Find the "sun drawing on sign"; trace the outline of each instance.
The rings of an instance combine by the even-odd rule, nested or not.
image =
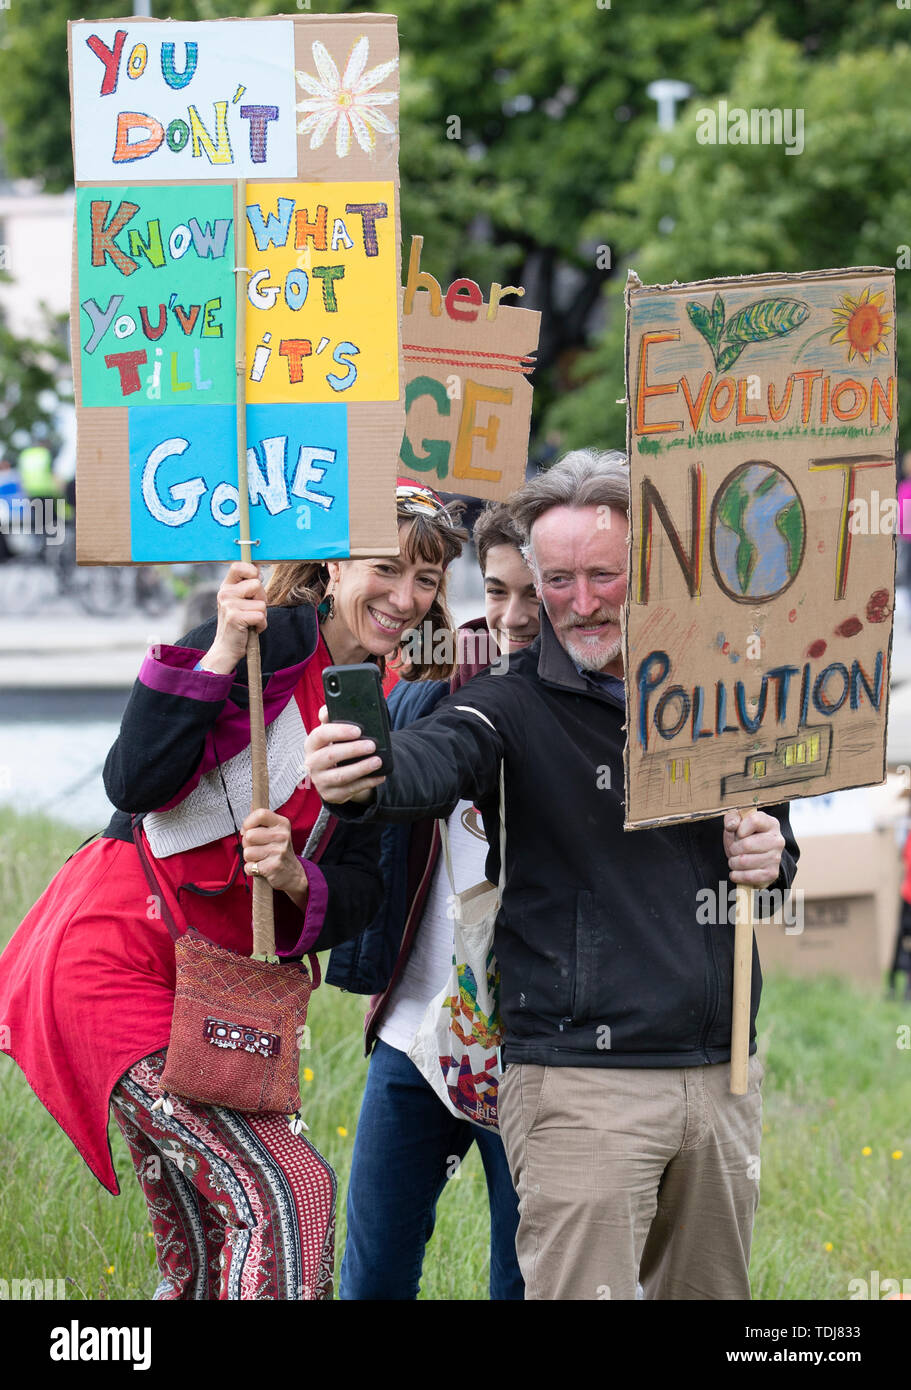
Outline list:
[[[846,293],[842,294],[840,307],[832,309],[836,331],[830,336],[830,343],[845,342],[849,343],[848,360],[849,364],[859,353],[867,363],[871,363],[873,352],[886,353],[887,348],[883,340],[893,331],[889,323],[892,314],[882,312],[885,296],[885,290],[872,295],[871,287],[867,285],[857,299]]]
[[[320,80],[305,72],[296,71],[297,81],[309,95],[294,108],[306,114],[297,127],[299,133],[311,132],[310,149],[322,146],[332,127],[336,124],[336,153],[341,158],[349,153],[353,135],[362,149],[369,154],[375,145],[375,132],[394,133],[395,125],[377,108],[395,102],[397,93],[373,91],[397,66],[397,57],[365,72],[369,46],[368,38],[362,35],[352,46],[342,77],[322,41],[314,41],[312,45],[313,58]]]

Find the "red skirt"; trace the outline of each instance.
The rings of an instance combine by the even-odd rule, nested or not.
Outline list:
[[[104,838],[80,850],[58,873],[22,923],[0,959],[0,1019],[9,1027],[7,1049],[44,1105],[69,1136],[96,1177],[113,1193],[119,1192],[107,1136],[109,1098],[117,1081],[136,1061],[168,1045],[173,1008],[175,971],[173,944],[153,902],[134,845]]]

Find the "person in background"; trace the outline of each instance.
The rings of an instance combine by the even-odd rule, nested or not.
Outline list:
[[[22,528],[23,508],[27,509],[28,501],[20,474],[7,454],[0,452],[0,564],[11,559],[21,551],[15,540],[10,541],[10,536],[18,538]]]
[[[889,975],[889,992],[893,998],[897,992],[899,975],[903,973],[905,977],[903,996],[905,1002],[911,1002],[911,825],[905,835],[902,855],[905,871],[900,892],[900,909],[894,953]]]
[[[499,1133],[457,1117],[443,1103],[408,1056],[408,1048],[429,1004],[445,985],[452,960],[453,934],[448,904],[451,888],[442,858],[438,824],[430,818],[411,826],[386,828],[383,841],[384,909],[366,932],[333,951],[326,980],[349,991],[373,994],[365,1022],[365,1047],[370,1058],[365,1092],[358,1122],[347,1202],[347,1240],[340,1277],[341,1300],[408,1300],[417,1298],[425,1250],[433,1231],[438,1198],[474,1141],[484,1166],[490,1209],[490,1298],[523,1300],[524,1287],[516,1256],[517,1200]],[[479,515],[473,534],[485,588],[485,615],[459,628],[460,665],[452,680],[397,686],[388,701],[393,729],[404,729],[501,657],[528,648],[539,634],[539,604],[532,575],[518,550],[521,538],[504,504],[493,504]],[[448,820],[457,892],[484,880],[487,843],[477,810],[468,799],[457,805]]]

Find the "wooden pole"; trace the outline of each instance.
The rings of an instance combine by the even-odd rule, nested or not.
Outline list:
[[[247,266],[238,264],[235,268],[236,295],[236,413],[239,535],[242,561],[253,562],[252,545],[250,536],[246,430],[246,330]],[[252,758],[252,810],[269,807],[269,782],[263,704],[261,658],[259,634],[251,628],[248,633],[246,654]],[[253,917],[253,958],[275,961],[274,901],[271,886],[266,879],[254,874],[252,879]],[[246,259],[246,180],[237,180],[234,187],[235,258],[239,261]]]
[[[731,1049],[730,1092],[735,1095],[746,1095],[748,1086],[752,951],[753,942],[752,887],[738,884],[736,891]]]

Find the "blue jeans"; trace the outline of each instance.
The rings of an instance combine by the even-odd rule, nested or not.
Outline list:
[[[343,1300],[414,1300],[418,1294],[425,1247],[434,1230],[437,1198],[473,1142],[478,1144],[487,1181],[491,1224],[490,1297],[497,1300],[524,1300],[524,1286],[515,1251],[519,1207],[499,1134],[455,1117],[441,1101],[406,1054],[378,1039],[371,1057],[365,1091],[357,1127],[347,1202],[347,1241],[340,1273],[339,1298]]]

